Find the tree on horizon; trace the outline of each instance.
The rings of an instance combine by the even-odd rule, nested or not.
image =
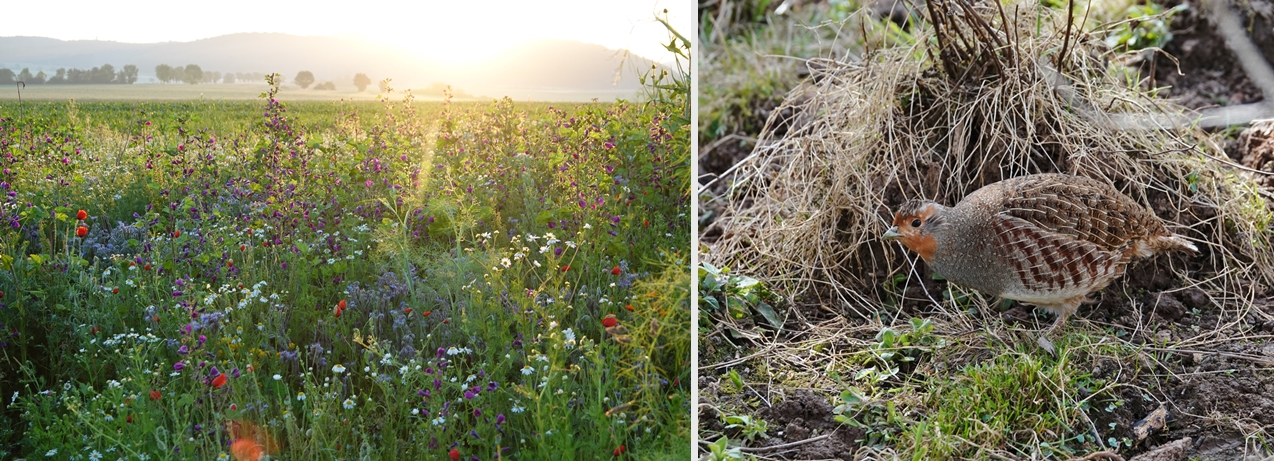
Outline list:
[[[117,74],[116,83],[127,84],[132,84],[136,82],[138,78],[138,69],[136,65],[128,64],[123,67]]]
[[[353,82],[359,92],[364,91],[372,82],[370,78],[366,74],[362,73],[359,73],[355,75]]]
[[[314,75],[309,71],[300,71],[294,79],[294,82],[298,85],[303,89],[307,88],[314,83],[315,79]]]
[[[184,67],[184,81],[189,84],[196,84],[202,81],[204,74],[203,70],[197,64],[190,64]]]

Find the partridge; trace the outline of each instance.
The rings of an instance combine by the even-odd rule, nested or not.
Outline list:
[[[887,241],[896,240],[921,256],[933,270],[951,282],[995,296],[1033,304],[1056,315],[1056,321],[1040,336],[1039,344],[1051,353],[1055,351],[1046,336],[1064,323],[1089,294],[1102,289],[1121,275],[1133,258],[1148,257],[1161,251],[1182,250],[1197,252],[1197,248],[1182,236],[1171,233],[1157,216],[1111,186],[1089,178],[1060,174],[1034,174],[990,184],[970,194],[952,208],[927,200],[912,200],[903,204],[894,215],[893,225],[881,237]]]

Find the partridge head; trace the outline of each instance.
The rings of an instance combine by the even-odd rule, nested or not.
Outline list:
[[[936,272],[952,282],[996,296],[1033,304],[1058,315],[1049,332],[1063,324],[1089,294],[1100,290],[1122,274],[1130,261],[1163,251],[1180,250],[1197,251],[1196,247],[1180,235],[1173,234],[1157,216],[1109,185],[1089,178],[1060,174],[1038,174],[1009,179],[985,186],[969,195],[952,208],[925,199],[905,202],[894,214],[893,225],[881,238],[897,241],[920,256]],[[1039,343],[1051,352],[1053,346],[1042,336]]]

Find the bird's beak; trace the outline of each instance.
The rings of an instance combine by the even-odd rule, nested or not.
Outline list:
[[[889,241],[895,240],[904,236],[898,232],[897,226],[891,227],[881,236],[882,240]]]

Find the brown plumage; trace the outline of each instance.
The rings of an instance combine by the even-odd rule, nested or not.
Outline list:
[[[1084,177],[1059,174],[1039,174],[1009,179],[982,187],[951,208],[926,200],[913,200],[903,204],[894,216],[893,226],[882,236],[887,240],[896,240],[919,255],[938,273],[952,282],[996,296],[1034,304],[1058,315],[1050,330],[1062,325],[1088,295],[1103,288],[1121,275],[1132,259],[1168,250],[1198,250],[1183,237],[1170,232],[1158,217],[1109,185]],[[1041,344],[1051,351],[1051,344],[1041,337]]]

